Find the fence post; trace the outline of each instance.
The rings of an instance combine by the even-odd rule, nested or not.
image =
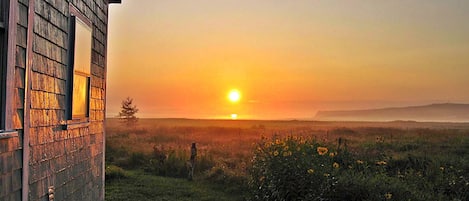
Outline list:
[[[195,162],[197,154],[197,151],[196,144],[194,141],[191,146],[191,154],[189,162],[188,179],[189,181],[193,180],[194,169],[195,167]]]

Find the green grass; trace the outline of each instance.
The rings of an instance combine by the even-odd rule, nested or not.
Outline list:
[[[242,121],[145,119],[138,122],[136,128],[127,128],[117,121],[107,120],[106,128],[106,200],[222,200],[255,200],[255,191],[263,191],[267,197],[261,196],[257,200],[269,200],[273,194],[280,195],[276,192],[286,192],[284,197],[294,200],[295,192],[305,189],[313,191],[324,186],[322,192],[327,193],[332,200],[382,200],[392,193],[392,200],[469,200],[469,173],[469,123],[460,124],[452,123],[383,122],[312,122],[290,121]],[[197,143],[198,153],[194,172],[196,179],[192,182],[182,179],[187,175],[186,163],[190,154],[190,146],[193,141]],[[327,161],[319,163],[310,158],[318,145],[327,147],[331,153],[340,149],[347,150],[334,156],[324,156]],[[265,140],[283,139],[293,137],[287,148],[276,144],[267,149]],[[295,138],[302,137],[318,144],[312,147],[306,145],[298,150]],[[261,160],[256,151],[266,150],[264,158],[269,158],[274,152],[273,147],[278,148],[278,156],[272,158],[280,160]],[[254,181],[264,184],[276,183],[258,188]],[[167,157],[160,162],[161,153]],[[320,182],[324,176],[329,183]],[[388,164],[377,165],[381,160]],[[306,155],[302,155],[303,150],[309,150]],[[339,169],[333,167],[334,162],[338,164]],[[258,176],[252,171],[259,169]]]
[[[106,182],[106,201],[174,201],[172,200],[185,201],[236,201],[243,200],[242,195],[224,192],[222,187],[207,183],[208,182],[200,182],[196,180],[192,181],[188,181],[185,179],[181,179],[166,177],[162,177],[146,174],[140,171],[126,171],[126,178],[114,179]]]

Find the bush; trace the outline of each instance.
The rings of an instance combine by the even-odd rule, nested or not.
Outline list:
[[[434,161],[426,157],[412,156],[402,159],[393,159],[382,153],[378,154],[372,158],[361,160],[352,155],[345,149],[333,150],[312,140],[293,137],[288,137],[281,139],[263,139],[257,148],[252,163],[250,185],[253,200],[289,200],[358,201],[393,200],[397,201],[456,200],[469,200],[469,177],[468,172],[464,165],[458,168],[450,164],[441,164],[441,161]]]
[[[337,181],[336,175],[339,170],[341,165],[334,159],[337,153],[312,141],[305,140],[301,138],[291,137],[281,139],[274,139],[270,141],[263,139],[255,151],[252,167],[250,172],[252,177],[250,184],[253,188],[253,200],[320,200],[325,196],[324,193],[330,191]]]
[[[231,169],[225,167],[215,166],[209,170],[205,171],[201,179],[217,186],[221,188],[222,191],[232,193],[243,193],[247,191],[247,178],[245,174],[241,174]]]
[[[117,166],[113,165],[107,165],[105,171],[105,177],[106,181],[108,181],[116,179],[126,178],[127,176],[126,172],[121,168]]]

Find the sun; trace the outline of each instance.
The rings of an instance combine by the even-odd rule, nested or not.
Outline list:
[[[238,117],[238,115],[236,114],[231,114],[231,118],[232,120],[236,120]]]
[[[240,98],[241,100],[241,95],[239,91],[235,89],[231,90],[228,94],[228,97],[229,101],[234,103],[239,102]]]

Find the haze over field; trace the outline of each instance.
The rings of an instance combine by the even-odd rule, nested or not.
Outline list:
[[[469,122],[469,104],[450,104],[437,104],[418,106],[405,107],[387,108],[360,110],[334,111],[319,111],[315,116],[315,120],[330,121],[413,121],[436,122]]]
[[[254,119],[312,119],[318,110],[348,110],[395,107],[441,103],[469,103],[469,96],[467,92],[469,69],[469,1],[455,0],[376,1],[372,0],[354,1],[337,0],[319,1],[301,0],[293,1],[261,0],[257,1],[237,0],[210,1],[172,0],[128,0],[117,6],[110,6],[109,32],[107,100],[107,115],[112,118],[118,113],[121,101],[128,96],[132,97],[140,110],[139,117],[225,118]],[[227,96],[231,89],[237,89],[240,93],[240,101],[232,102]]]

